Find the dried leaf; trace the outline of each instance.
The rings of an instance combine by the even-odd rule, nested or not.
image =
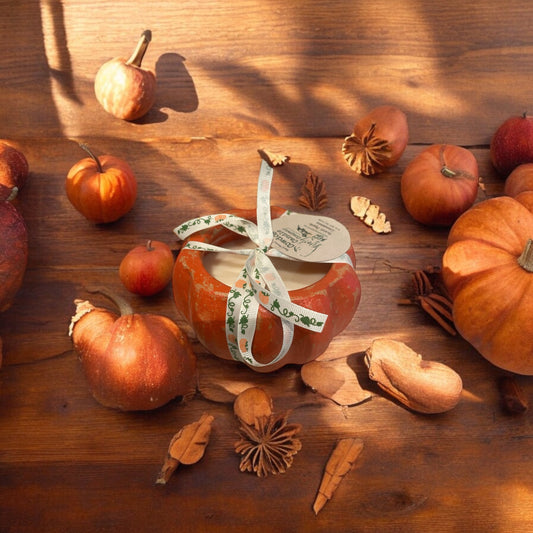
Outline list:
[[[332,400],[342,406],[348,406],[357,404],[363,402],[371,397],[371,393],[362,388],[353,369],[348,364],[346,359],[328,361],[312,361],[301,366],[301,377],[305,384],[312,389],[323,396]]]
[[[173,473],[180,463],[188,465],[198,462],[203,456],[210,437],[211,427],[214,417],[204,413],[199,421],[187,425],[180,429],[172,438],[169,446],[166,459],[156,482],[158,484],[166,484]]]
[[[363,448],[363,441],[359,438],[344,438],[339,441],[328,460],[316,498],[313,505],[313,509],[316,515],[332,497],[343,478],[351,469],[355,463]]]
[[[360,196],[355,196],[351,198],[350,205],[350,209],[354,215],[362,220],[365,224],[373,229],[377,233],[383,234],[392,232],[391,225],[384,214],[380,211],[380,207],[377,205],[372,203],[368,198]]]
[[[246,424],[255,426],[257,430],[259,424],[258,419],[265,417],[269,417],[273,411],[273,400],[269,394],[259,387],[250,387],[239,394],[234,402],[234,412],[241,422]]]
[[[266,161],[271,167],[280,166],[289,161],[290,157],[286,155],[281,154],[269,151],[265,149],[259,149],[258,152],[262,159]]]
[[[299,198],[299,204],[304,207],[312,211],[317,211],[322,209],[327,205],[328,201],[326,189],[325,185],[322,179],[315,175],[310,171],[308,171],[305,181],[301,189],[301,195]]]

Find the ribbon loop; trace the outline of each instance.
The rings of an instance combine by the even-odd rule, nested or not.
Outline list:
[[[234,359],[255,367],[264,367],[272,365],[280,361],[291,347],[294,335],[294,325],[316,332],[321,332],[327,320],[327,315],[298,305],[291,301],[289,292],[269,256],[295,260],[276,249],[270,248],[274,237],[270,209],[270,193],[273,175],[273,169],[262,159],[258,181],[257,198],[257,224],[229,213],[210,215],[189,220],[174,229],[174,233],[182,240],[197,232],[220,225],[242,236],[246,236],[255,244],[257,248],[239,249],[230,249],[196,241],[189,241],[183,248],[212,252],[226,252],[249,256],[228,293],[226,309],[226,338],[229,351]],[[252,347],[260,305],[280,318],[282,326],[282,345],[277,355],[269,363],[262,363],[256,360],[252,352]],[[348,254],[344,254],[325,263],[345,262],[353,266]]]

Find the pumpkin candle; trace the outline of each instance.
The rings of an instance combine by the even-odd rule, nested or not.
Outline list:
[[[318,281],[324,277],[332,265],[328,263],[315,263],[291,260],[282,258],[270,257],[288,290],[296,290],[308,286]],[[209,252],[204,255],[203,262],[206,271],[214,278],[229,286],[233,285],[239,273],[243,268],[248,256],[229,252]],[[256,245],[248,239],[237,239],[224,244],[224,248],[231,250],[253,249]]]

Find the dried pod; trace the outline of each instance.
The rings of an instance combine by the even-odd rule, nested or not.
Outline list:
[[[274,414],[257,418],[257,427],[242,422],[239,431],[241,437],[239,441],[235,443],[235,451],[242,456],[239,467],[241,472],[253,472],[259,477],[264,477],[270,474],[276,475],[285,472],[292,465],[294,457],[302,447],[301,441],[297,436],[301,429],[300,424],[288,423],[289,412]]]
[[[371,379],[377,382],[379,386],[403,404],[415,411],[431,414],[449,411],[456,406],[460,398],[462,390],[462,381],[460,376],[451,368],[441,363],[423,360],[421,356],[402,342],[388,339],[376,339],[366,352],[365,359]]]
[[[193,387],[196,373],[196,359],[187,338],[171,319],[159,315],[134,313],[127,303],[113,296],[113,300],[120,306],[121,316],[102,308],[97,308],[87,301],[76,300],[76,314],[71,320],[70,331],[75,349],[79,354],[83,369],[91,391],[96,400],[106,406],[128,411],[156,409],[174,398],[189,393]]]
[[[239,393],[234,402],[234,412],[241,422],[258,427],[258,418],[265,417],[269,417],[273,411],[273,402],[271,396],[259,387],[251,387]]]
[[[353,133],[348,137],[346,137],[342,147],[342,152],[346,161],[355,172],[367,176],[376,174],[393,165],[399,160],[407,145],[408,139],[408,127],[406,115],[400,109],[390,105],[384,105],[374,109],[356,123]]]

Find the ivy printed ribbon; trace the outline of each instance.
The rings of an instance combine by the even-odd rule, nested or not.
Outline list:
[[[321,332],[327,319],[327,315],[298,305],[291,301],[288,290],[269,257],[278,257],[291,260],[298,260],[270,247],[274,238],[270,213],[270,192],[274,169],[263,159],[258,179],[257,200],[257,224],[236,215],[225,213],[210,215],[189,220],[174,229],[174,233],[182,240],[199,231],[221,225],[238,234],[247,237],[255,244],[257,248],[239,249],[230,249],[196,241],[190,241],[182,248],[210,252],[225,252],[249,256],[228,294],[226,312],[226,337],[229,350],[234,359],[255,367],[266,367],[279,362],[286,354],[292,343],[295,325],[316,332]],[[257,315],[260,305],[281,319],[283,337],[280,351],[269,363],[261,363],[256,360],[251,350],[256,327]],[[346,253],[334,259],[323,262],[332,263],[344,262],[353,266],[350,258]],[[291,216],[287,211],[283,216]]]

